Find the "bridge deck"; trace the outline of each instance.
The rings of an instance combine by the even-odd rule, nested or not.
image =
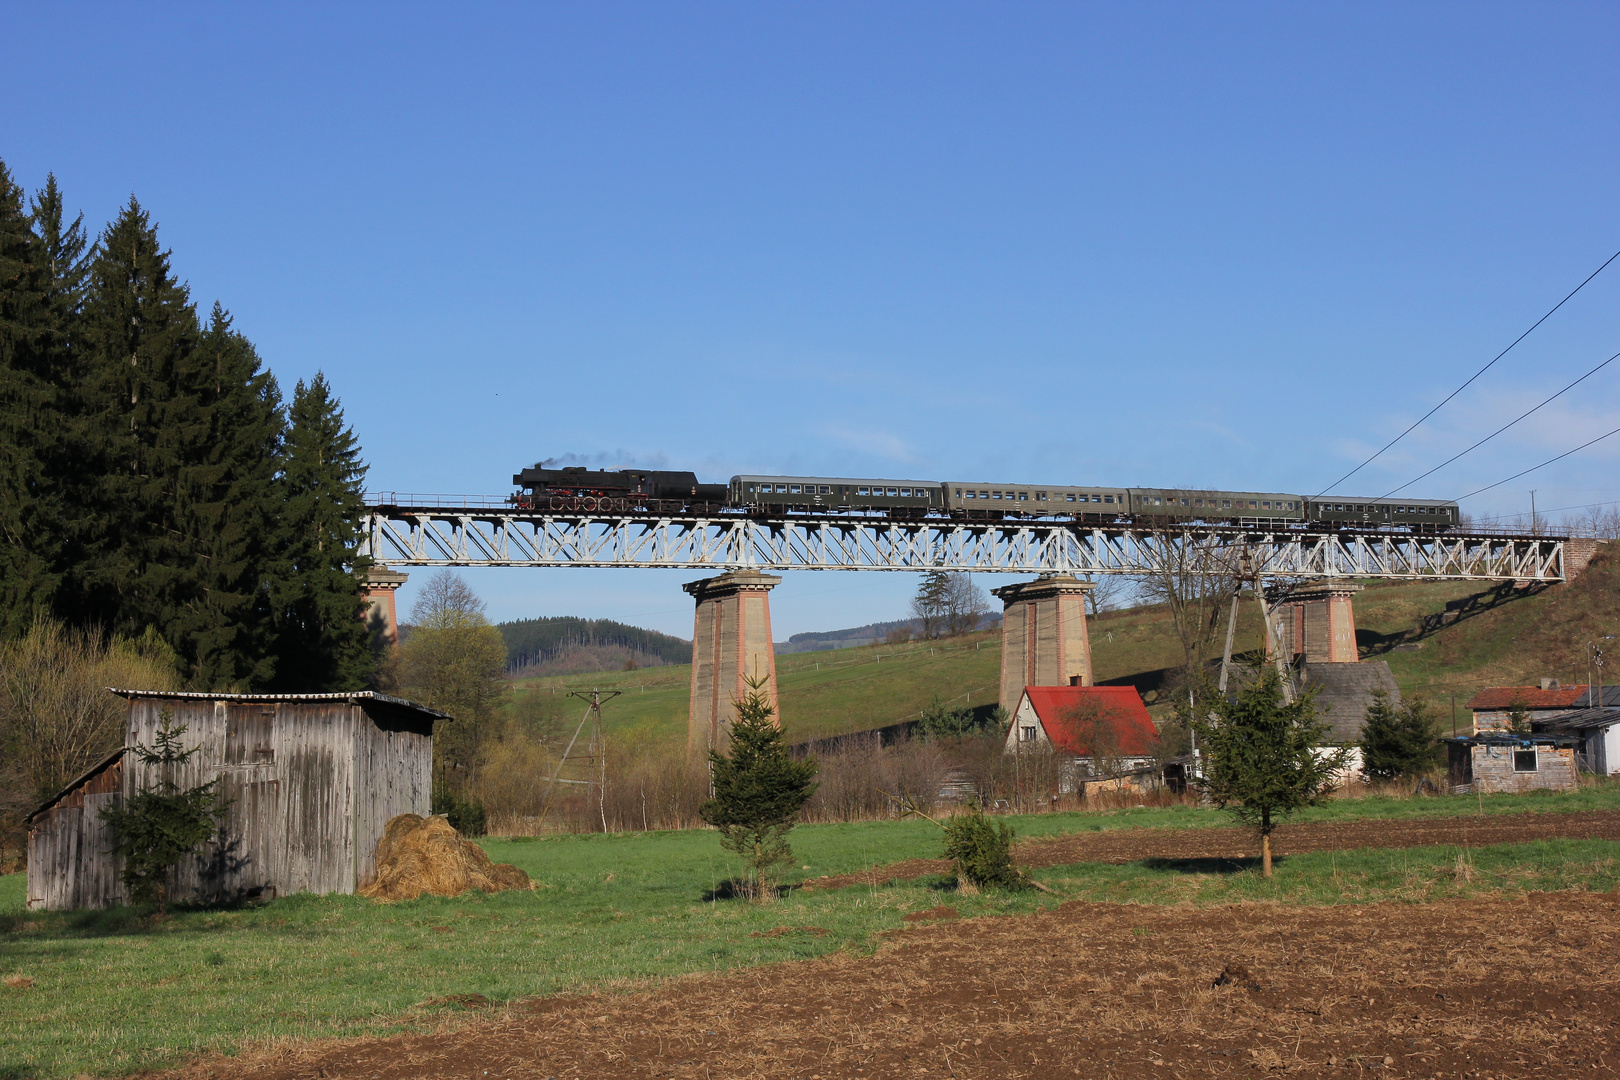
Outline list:
[[[1565,537],[1474,531],[1425,536],[1386,531],[1254,525],[1153,527],[1139,524],[1087,524],[1057,520],[966,522],[935,518],[908,521],[839,515],[782,517],[582,514],[543,514],[495,504],[498,500],[440,497],[427,506],[380,500],[370,508],[362,554],[389,565],[583,567],[794,570],[957,571],[1142,575],[1156,572],[1171,563],[1186,566],[1188,549],[1196,549],[1196,572],[1228,575],[1242,560],[1264,576],[1304,578],[1399,578],[1563,581]]]

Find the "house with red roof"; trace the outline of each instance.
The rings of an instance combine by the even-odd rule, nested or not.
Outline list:
[[[1082,792],[1089,783],[1116,787],[1136,782],[1154,771],[1159,734],[1134,686],[1070,686],[1025,686],[1014,715],[1004,748],[1007,754],[1050,752],[1060,761],[1059,788],[1061,793]]]

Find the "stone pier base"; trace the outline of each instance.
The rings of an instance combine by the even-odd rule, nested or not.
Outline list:
[[[712,747],[724,749],[730,724],[735,717],[733,702],[748,694],[750,680],[758,681],[774,709],[778,702],[768,594],[781,581],[781,577],[750,571],[734,571],[715,577],[689,583],[682,587],[696,600],[688,743],[688,753],[700,757]]]

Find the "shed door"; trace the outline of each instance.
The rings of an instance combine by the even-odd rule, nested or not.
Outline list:
[[[247,765],[270,764],[274,761],[273,735],[275,708],[253,704],[227,706],[224,765]]]

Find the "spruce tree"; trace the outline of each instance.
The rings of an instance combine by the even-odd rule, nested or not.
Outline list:
[[[321,373],[307,385],[299,381],[293,397],[280,477],[280,560],[273,596],[277,622],[278,690],[311,692],[359,689],[365,685],[375,667],[357,576],[370,564],[358,554],[366,516],[362,485],[366,470],[356,438],[344,421],[341,405]]]
[[[763,691],[764,682],[750,680],[748,694],[733,703],[737,715],[731,726],[729,753],[723,754],[711,748],[709,756],[714,797],[699,806],[700,817],[720,832],[722,847],[741,856],[752,874],[748,889],[760,903],[771,899],[770,867],[793,860],[787,837],[801,810],[816,789],[817,760],[794,760],[773,717],[775,712]]]
[[[192,389],[200,412],[199,442],[189,447],[179,468],[177,490],[184,538],[198,555],[194,580],[186,587],[197,599],[176,609],[169,618],[172,635],[188,644],[193,661],[192,679],[198,686],[256,688],[272,683],[275,670],[269,589],[275,555],[274,532],[278,516],[276,471],[285,425],[276,380],[262,368],[253,344],[232,328],[229,315],[216,302],[209,323],[181,374],[196,384]]]
[[[61,557],[60,502],[52,481],[51,464],[59,455],[56,443],[64,430],[53,368],[58,320],[52,304],[52,283],[45,248],[32,229],[20,188],[0,161],[0,639],[14,638],[24,632],[36,609],[53,602]]]
[[[1348,749],[1323,746],[1329,727],[1318,719],[1310,693],[1285,703],[1279,673],[1270,665],[1261,665],[1234,699],[1217,696],[1213,716],[1194,719],[1193,725],[1207,756],[1201,787],[1213,803],[1255,829],[1260,839],[1263,877],[1272,877],[1271,833],[1281,818],[1324,799],[1348,761]]]
[[[178,608],[198,599],[190,586],[197,554],[184,543],[177,488],[185,451],[200,442],[204,427],[193,387],[183,377],[197,347],[199,330],[186,287],[175,279],[146,212],[134,198],[104,232],[90,272],[83,319],[87,369],[81,392],[85,489],[82,493],[83,525],[78,559],[71,578],[74,621],[137,634],[152,625],[175,647],[189,676],[195,653],[175,636],[171,622]]]
[[[1424,698],[1412,698],[1398,707],[1390,704],[1386,693],[1378,690],[1367,710],[1363,724],[1360,743],[1363,755],[1363,770],[1368,776],[1378,779],[1393,779],[1400,776],[1419,776],[1436,765],[1436,743],[1438,724]]]

